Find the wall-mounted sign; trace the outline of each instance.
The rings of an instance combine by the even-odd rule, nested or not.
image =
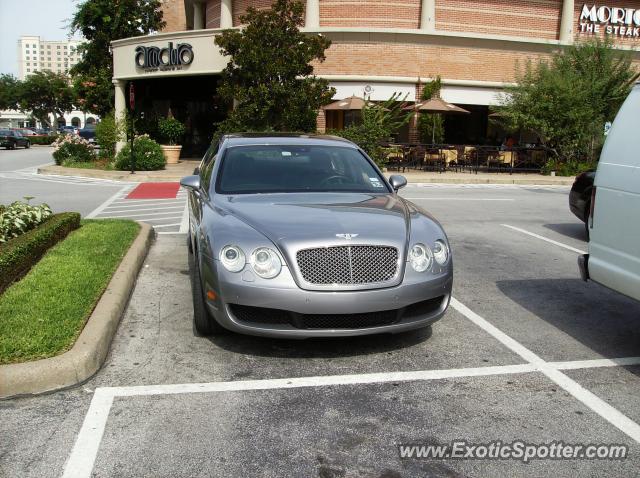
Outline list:
[[[179,70],[193,62],[194,56],[193,50],[191,45],[186,43],[177,44],[174,49],[173,42],[169,42],[167,47],[163,48],[155,47],[138,46],[135,50],[135,66],[149,72],[156,71],[160,71]]]
[[[640,38],[640,9],[615,7],[603,6],[584,4],[579,19],[579,32],[586,34],[594,34],[603,33],[620,37],[635,38]]]

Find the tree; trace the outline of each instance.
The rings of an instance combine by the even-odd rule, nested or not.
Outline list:
[[[258,11],[250,6],[240,21],[247,25],[241,30],[226,30],[214,40],[223,54],[231,57],[223,72],[218,91],[220,97],[230,103],[235,102],[235,107],[227,119],[219,124],[219,132],[246,131],[315,131],[317,112],[321,106],[330,102],[335,91],[329,87],[328,82],[313,75],[312,60],[321,61],[325,60],[325,51],[330,45],[330,41],[321,35],[310,36],[299,32],[299,26],[303,24],[304,4],[296,0],[276,0],[269,10]]]
[[[444,140],[444,122],[442,114],[421,112],[418,121],[418,130],[420,137],[422,143],[442,143]],[[439,97],[442,86],[441,77],[437,76],[435,79],[424,84],[421,96],[422,101],[430,100],[435,97]]]
[[[507,89],[500,114],[512,129],[530,129],[538,135],[542,143],[553,150],[555,163],[587,163],[592,167],[597,158],[604,140],[604,126],[606,122],[613,121],[614,117],[639,75],[633,68],[629,54],[614,50],[609,40],[595,40],[577,44],[554,53],[549,61],[541,61],[535,66],[529,62],[517,76],[517,85]]]
[[[19,80],[12,75],[8,74],[0,74],[0,110],[13,109],[17,109],[18,105],[19,95],[18,97]]]
[[[20,85],[18,89],[19,93],[19,106],[22,111],[31,111],[33,116],[43,124],[51,125],[49,117],[52,113],[54,117],[53,127],[57,129],[57,123],[58,117],[63,116],[64,112],[72,110],[73,102],[73,95],[69,79],[65,74],[57,73],[46,70],[36,72],[29,75]]]
[[[82,58],[71,70],[71,74],[74,78],[74,87],[77,100],[81,107],[98,115],[105,116],[113,109],[114,95],[112,82],[113,72],[113,63],[110,47],[111,42],[119,39],[144,35],[160,30],[165,24],[162,19],[161,0],[86,0],[79,4],[71,22],[72,33],[80,32],[86,40],[79,48]]]

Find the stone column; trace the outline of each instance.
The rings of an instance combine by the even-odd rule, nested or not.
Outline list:
[[[232,0],[221,0],[220,28],[228,29],[233,27],[233,19]]]
[[[575,4],[574,0],[563,0],[561,18],[559,41],[564,44],[569,44],[573,43],[574,31],[574,16]]]
[[[114,103],[115,117],[116,120],[123,120],[126,115],[126,82],[122,80],[112,80],[115,88],[115,99]],[[125,141],[119,141],[116,145],[116,152],[119,152],[125,144]]]
[[[205,24],[204,5],[198,2],[193,2],[193,26],[194,30],[199,30],[205,28]]]
[[[420,28],[421,30],[433,33],[435,30],[435,0],[421,0],[421,5]]]
[[[320,24],[319,0],[306,0],[305,19],[305,28],[319,28]]]

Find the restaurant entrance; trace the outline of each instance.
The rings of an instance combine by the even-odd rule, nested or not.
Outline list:
[[[154,78],[138,80],[134,81],[136,95],[137,129],[140,134],[148,134],[154,138],[158,138],[157,125],[158,119],[167,117],[169,113],[185,124],[186,132],[182,141],[181,159],[200,159],[206,151],[211,141],[216,123],[226,118],[228,108],[217,96],[218,75],[203,75],[201,76]]]

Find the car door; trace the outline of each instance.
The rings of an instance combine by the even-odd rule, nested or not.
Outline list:
[[[640,109],[640,83],[635,86],[619,112],[607,137],[600,159],[595,179],[595,189],[590,221],[591,225],[589,248],[588,268],[591,279],[610,288],[634,298],[640,301],[640,220],[640,158],[637,147],[637,120]]]
[[[200,177],[200,189],[190,191],[189,196],[190,226],[191,237],[193,242],[192,245],[198,247],[199,241],[202,236],[201,226],[203,214],[204,203],[209,201],[209,190],[213,168],[215,161],[215,154],[217,151],[217,147],[211,146],[203,158],[200,165],[198,174]]]
[[[14,131],[15,143],[16,146],[26,146],[26,141],[22,135],[19,131]]]

